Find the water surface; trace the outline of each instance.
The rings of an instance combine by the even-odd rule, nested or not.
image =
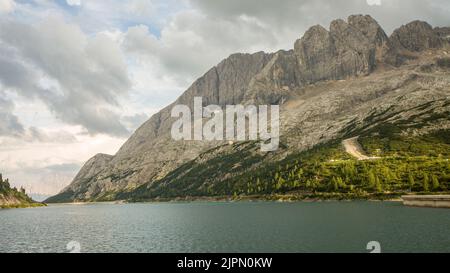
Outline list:
[[[383,252],[450,252],[450,209],[418,208],[404,207],[401,203],[389,202],[329,202],[307,203],[245,202],[227,203],[195,203],[102,204],[76,205],[53,205],[41,208],[0,210],[0,252],[66,252],[67,243],[74,240],[80,243],[82,252],[368,252],[365,247],[369,241],[379,241]]]

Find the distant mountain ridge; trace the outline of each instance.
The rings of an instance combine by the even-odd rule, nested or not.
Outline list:
[[[328,30],[321,26],[312,26],[295,44],[293,50],[272,53],[234,54],[224,60],[193,83],[176,101],[153,116],[138,129],[114,156],[98,154],[86,163],[70,185],[59,194],[48,199],[47,202],[106,201],[131,197],[135,191],[143,192],[175,181],[206,159],[217,163],[216,168],[219,177],[210,181],[200,181],[195,185],[181,182],[164,189],[175,192],[171,196],[185,196],[190,193],[182,189],[196,188],[204,190],[193,191],[198,195],[208,193],[207,188],[227,178],[254,170],[266,163],[280,161],[291,154],[306,151],[317,145],[366,131],[382,124],[417,119],[416,124],[402,127],[405,133],[421,135],[449,128],[450,69],[449,60],[450,28],[432,28],[427,22],[415,21],[400,27],[389,37],[375,20],[367,15],[352,15],[346,21],[339,19],[332,22]],[[220,141],[207,142],[173,141],[170,135],[170,129],[174,119],[170,117],[170,111],[175,104],[192,105],[194,96],[201,96],[205,105],[216,104],[223,106],[230,104],[281,104],[281,133],[283,148],[275,153],[259,154],[246,144],[229,145]],[[243,158],[254,158],[248,165],[222,170],[220,157],[225,154]],[[428,120],[425,113],[441,114],[440,118]],[[155,191],[147,197],[157,197],[163,192]],[[234,194],[229,191],[220,194]]]

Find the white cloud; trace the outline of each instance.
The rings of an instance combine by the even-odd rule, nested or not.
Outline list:
[[[20,122],[17,116],[13,114],[14,105],[12,101],[7,99],[4,93],[0,91],[0,136],[6,136],[4,135],[13,136],[19,136],[23,134],[25,130],[23,126]]]
[[[151,16],[156,14],[157,10],[155,6],[152,1],[144,0],[133,0],[131,1],[127,1],[127,7],[126,11],[136,16]]]
[[[43,194],[55,194],[58,192],[72,180],[81,165],[91,157],[97,153],[107,153],[114,154],[119,148],[125,140],[111,137],[106,135],[88,136],[90,135],[79,135],[82,131],[81,127],[66,126],[62,126],[61,130],[77,136],[75,140],[68,143],[60,140],[54,140],[51,142],[32,142],[12,137],[0,137],[0,164],[1,168],[0,173],[3,173],[4,177],[8,177],[14,186],[23,186],[30,192]],[[55,137],[56,132],[46,131],[47,135]],[[63,167],[65,166],[73,166],[69,169]]]
[[[90,37],[84,34],[76,25],[68,24],[58,17],[51,17],[32,26],[27,24],[11,21],[1,22],[0,39],[4,45],[0,50],[0,82],[5,88],[21,95],[23,99],[37,99],[43,101],[58,119],[70,124],[83,126],[89,134],[104,133],[122,136],[129,135],[128,131],[120,122],[120,107],[117,100],[127,94],[131,86],[124,57],[118,45],[106,35],[100,34]]]
[[[0,14],[5,13],[9,13],[13,11],[15,7],[15,4],[14,0],[0,0]]]
[[[373,5],[380,6],[382,4],[381,0],[367,0],[367,4],[371,6],[375,6]]]
[[[134,55],[139,59],[152,64],[157,69],[153,69],[156,77],[164,77],[173,81],[178,85],[183,85],[186,89],[192,81],[199,77],[210,68],[232,53],[239,52],[254,52],[262,50],[274,50],[281,45],[279,38],[265,25],[258,20],[247,16],[242,16],[234,21],[210,18],[209,16],[194,10],[189,10],[177,14],[170,23],[161,30],[161,36],[157,37],[149,31],[148,27],[142,25],[129,28],[124,38],[124,46],[127,52]]]
[[[244,14],[248,16],[253,17],[271,26],[269,30],[276,32],[286,32],[285,39],[290,39],[289,34],[290,30],[295,31],[299,37],[307,28],[316,24],[321,24],[327,27],[331,20],[339,18],[346,18],[352,14],[369,14],[377,20],[384,27],[386,32],[391,33],[393,29],[411,21],[419,19],[427,21],[433,25],[447,26],[450,25],[450,18],[448,15],[450,11],[450,4],[448,0],[368,0],[372,3],[381,3],[381,5],[368,5],[367,0],[286,0],[282,1],[262,0],[217,0],[213,1],[207,0],[189,0],[196,10],[200,10],[202,13],[211,15],[212,18],[220,18],[224,20],[234,21],[235,19]]]
[[[71,6],[80,6],[81,4],[81,0],[66,0],[66,3]]]

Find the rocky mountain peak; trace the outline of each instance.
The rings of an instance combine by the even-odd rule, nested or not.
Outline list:
[[[193,85],[186,93],[184,100],[188,102],[192,101],[194,95],[201,95],[205,97],[204,104],[216,104],[224,106],[228,104],[239,104],[243,99],[248,86],[252,78],[261,71],[274,55],[262,52],[258,52],[253,54],[241,54],[243,53],[232,54],[221,62],[208,73]],[[208,97],[204,95],[208,93]]]
[[[74,179],[82,179],[86,177],[89,177],[97,173],[103,169],[113,158],[113,156],[112,155],[102,154],[101,153],[96,155],[87,161],[81,169],[77,175],[78,176]]]
[[[352,31],[348,28],[350,27],[348,23],[345,20],[341,19],[334,19],[330,24],[330,32],[332,33],[336,33],[336,34],[345,32],[346,31]]]
[[[385,32],[375,19],[374,19],[369,15],[352,15],[348,17],[348,23],[352,26],[359,30],[369,41],[369,42],[374,44],[378,47],[382,46],[388,41],[388,37]]]
[[[372,54],[368,51],[374,50],[374,46],[369,40],[363,33],[362,31],[343,20],[339,19],[331,22],[330,27],[330,32],[334,40],[336,47],[341,55],[347,53],[345,52],[355,51],[355,53],[364,54]]]
[[[417,20],[402,26],[394,31],[390,38],[395,47],[401,49],[405,49],[414,52],[430,49],[438,48],[442,46],[442,40],[429,24],[426,22]]]
[[[437,35],[443,40],[447,42],[450,42],[450,27],[436,27],[434,30]]]
[[[360,16],[352,17],[352,25],[341,19],[334,20],[330,23],[330,32],[321,26],[315,26],[309,29],[302,38],[295,42],[294,51],[298,59],[299,69],[303,83],[308,84],[323,80],[342,79],[351,76],[362,75],[366,75],[372,71],[375,64],[375,46],[368,38],[371,34],[369,29],[365,29],[365,25],[373,27],[373,22],[369,23],[369,18],[359,20]],[[365,20],[366,24],[362,24],[363,20]],[[377,36],[373,33],[372,36]]]

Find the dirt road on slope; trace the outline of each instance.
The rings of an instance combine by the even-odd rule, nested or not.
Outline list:
[[[366,155],[364,151],[358,141],[358,137],[354,137],[354,138],[347,139],[342,141],[342,143],[344,147],[346,152],[355,157],[359,160],[366,160],[375,159],[374,157],[370,157]]]

